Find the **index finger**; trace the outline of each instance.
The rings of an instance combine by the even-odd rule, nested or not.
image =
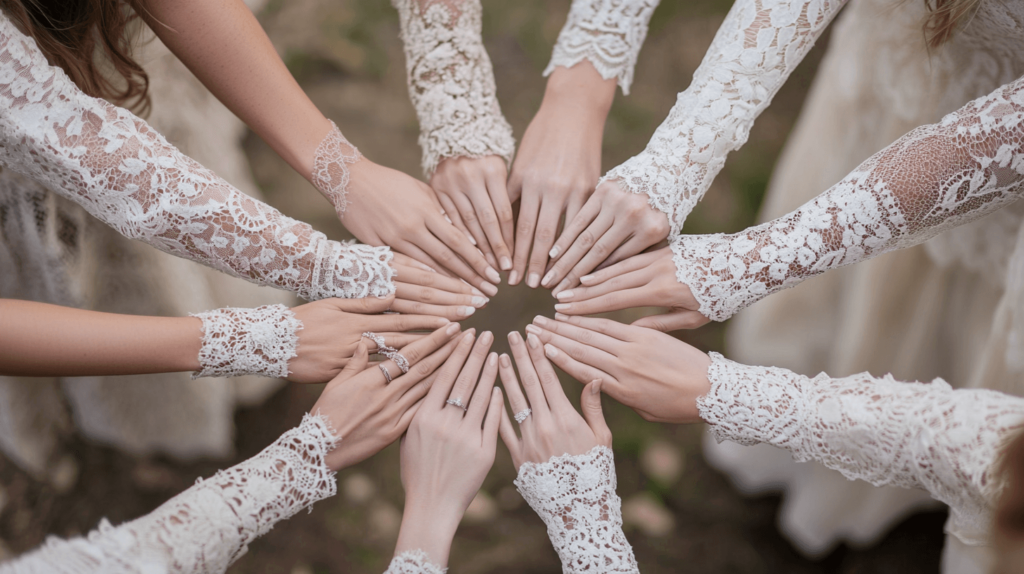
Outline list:
[[[439,371],[424,401],[430,404],[432,408],[440,409],[444,407],[456,379],[473,346],[474,340],[473,329],[465,333],[459,341],[455,350],[449,357]]]
[[[527,336],[528,344],[527,344],[529,356],[540,381],[540,385],[552,410],[574,409],[565,394],[558,377],[544,353],[544,349],[538,337],[532,333]]]
[[[395,392],[404,393],[406,389],[429,375],[432,369],[426,369],[420,363],[422,359],[441,348],[456,335],[462,327],[457,323],[452,323],[402,348],[398,353],[407,360],[409,371],[394,379],[390,386],[395,385]],[[391,373],[401,372],[394,360],[390,359],[379,364]]]

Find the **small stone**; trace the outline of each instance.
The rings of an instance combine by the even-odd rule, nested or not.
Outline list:
[[[674,517],[671,512],[662,505],[654,496],[647,493],[639,493],[624,501],[622,509],[623,521],[625,525],[635,527],[642,531],[645,535],[653,537],[661,537],[670,533],[674,528]]]
[[[464,515],[464,519],[469,523],[474,523],[478,524],[493,521],[499,514],[498,504],[487,493],[482,490],[480,490],[471,502]]]
[[[678,446],[663,440],[655,440],[645,448],[640,458],[641,467],[646,474],[664,486],[670,486],[678,480],[682,473],[684,466],[684,462]]]
[[[367,475],[361,473],[357,473],[351,475],[344,480],[342,488],[346,499],[353,504],[361,504],[365,503],[371,499],[375,493],[376,488],[373,482]]]

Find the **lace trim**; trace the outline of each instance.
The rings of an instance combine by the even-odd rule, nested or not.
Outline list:
[[[401,553],[395,556],[391,562],[385,574],[444,574],[449,570],[446,568],[442,568],[430,562],[429,558],[425,552],[421,550],[414,550]]]
[[[302,323],[287,306],[277,304],[250,309],[240,308],[225,308],[189,315],[201,319],[203,324],[203,338],[199,355],[200,371],[192,374],[192,378],[209,377],[229,377],[253,374],[286,379],[289,373],[287,361],[297,356],[298,332],[302,327]]]
[[[631,547],[622,531],[621,500],[616,493],[616,477],[612,450],[600,444],[586,454],[557,456],[544,463],[524,463],[520,468],[515,484],[524,498],[546,524],[549,537],[563,564],[563,572],[639,572]]]
[[[729,440],[744,445],[767,443],[790,451],[796,461],[818,461],[852,479],[862,479],[874,485],[927,489],[934,497],[952,507],[952,529],[967,544],[983,543],[994,505],[1004,484],[992,471],[1005,440],[1024,428],[1024,399],[982,389],[953,389],[941,378],[929,383],[900,383],[888,375],[877,379],[866,373],[834,379],[822,373],[812,379],[780,368],[744,366],[711,352],[712,363],[707,374],[712,385],[707,395],[696,400],[700,415],[717,441]]]
[[[335,123],[331,121],[332,130],[328,133],[318,146],[315,152],[312,176],[313,183],[334,207],[339,218],[343,217],[348,204],[346,197],[348,184],[350,180],[350,172],[348,165],[357,162],[362,156],[358,149],[347,140],[340,131]]]
[[[625,95],[629,94],[636,62],[648,30],[648,23],[660,0],[573,0],[566,22],[559,35],[552,54],[552,59],[542,74],[546,77],[559,67],[571,68],[585,59],[590,61],[605,80],[615,78]]]
[[[616,181],[631,192],[646,194],[652,207],[666,214],[671,225],[671,236],[679,233],[687,217],[722,168],[729,152],[743,145],[757,116],[770,104],[771,100],[846,0],[738,0],[727,15],[689,87],[678,96],[676,103],[643,152],[609,171],[600,182]]]
[[[496,155],[511,163],[515,145],[511,127],[502,115],[497,98],[492,65],[481,40],[482,10],[479,0],[391,0],[399,12],[410,97],[418,116],[421,132],[418,141],[423,151],[422,166],[428,181],[433,174],[439,162],[448,157],[480,157]]]

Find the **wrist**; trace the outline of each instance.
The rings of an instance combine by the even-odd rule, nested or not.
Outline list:
[[[297,356],[298,332],[303,326],[291,310],[282,305],[269,305],[252,309],[238,308],[225,308],[192,315],[202,321],[202,337],[198,355],[199,369],[193,374],[193,378],[210,376],[225,377],[254,374],[272,377],[286,378],[288,374],[288,361]]]
[[[405,552],[420,550],[426,553],[431,563],[443,568],[447,566],[451,545],[463,513],[450,505],[419,504],[411,498],[407,498],[401,526],[395,550],[396,555]]]
[[[558,67],[548,79],[542,104],[542,109],[545,105],[549,107],[564,108],[576,114],[582,114],[594,119],[600,119],[602,127],[610,110],[615,95],[616,83],[614,78],[605,80],[591,63],[586,60],[570,68]]]

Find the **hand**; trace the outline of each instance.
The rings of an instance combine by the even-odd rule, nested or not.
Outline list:
[[[689,423],[699,421],[696,399],[706,394],[710,388],[707,371],[711,361],[708,355],[668,335],[649,329],[626,325],[605,319],[557,316],[557,322],[538,316],[527,329],[545,343],[545,355],[564,371],[581,382],[602,379],[602,390],[621,403],[631,407],[646,420],[654,422]]]
[[[341,220],[348,230],[363,242],[374,245],[387,245],[437,270],[447,270],[477,287],[489,296],[496,294],[500,275],[489,265],[480,251],[470,243],[466,236],[447,220],[433,190],[425,184],[401,172],[378,165],[364,157],[350,166],[351,174],[346,198],[348,205]]]
[[[504,159],[498,156],[487,156],[482,158],[456,157],[442,159],[429,183],[437,194],[438,199],[456,227],[463,231],[483,253],[490,264],[506,271],[512,269],[511,250],[513,243],[513,213],[506,186],[507,168]]]
[[[636,255],[614,265],[582,278],[583,287],[558,292],[555,297],[561,302],[555,305],[555,310],[566,315],[589,315],[637,307],[669,307],[668,313],[645,317],[633,322],[633,326],[649,328],[664,332],[680,329],[690,329],[702,326],[711,320],[699,312],[700,305],[687,285],[679,282],[676,277],[676,269],[671,248],[664,248],[653,252]]]
[[[405,511],[395,554],[418,549],[427,553],[431,562],[443,568],[447,565],[449,550],[456,528],[494,463],[499,422],[503,413],[501,392],[494,387],[497,370],[497,355],[488,351],[494,339],[490,332],[483,332],[474,346],[472,334],[465,335],[438,374],[401,443],[401,476],[406,495]],[[449,398],[463,400],[467,409],[445,403]]]
[[[471,316],[477,309],[486,305],[490,301],[481,292],[461,280],[443,275],[421,263],[405,255],[393,252],[392,266],[396,272],[394,283],[396,288],[395,297],[390,309],[398,313],[433,315],[451,320],[459,320]]]
[[[524,462],[543,463],[556,456],[585,454],[598,445],[612,447],[612,435],[604,419],[600,399],[601,381],[595,380],[585,387],[581,401],[583,417],[579,415],[568,400],[554,371],[544,354],[540,340],[533,334],[527,335],[528,345],[524,345],[520,333],[512,332],[508,338],[525,391],[521,390],[508,355],[502,355],[499,362],[502,382],[507,392],[513,413],[520,413],[528,408],[533,411],[519,426],[523,436],[518,438],[506,411],[502,409],[501,436],[509,450],[517,470]]]
[[[327,385],[310,412],[314,414],[321,413],[326,416],[340,440],[337,446],[328,455],[326,460],[331,469],[336,471],[366,459],[393,442],[404,433],[415,414],[419,401],[425,396],[434,379],[433,373],[451,354],[458,342],[452,339],[460,330],[458,323],[453,323],[405,347],[400,351],[410,364],[410,371],[404,376],[392,360],[379,363],[392,374],[393,380],[388,384],[383,373],[377,365],[368,366],[368,352],[365,345],[361,343],[345,369]]]
[[[570,68],[557,68],[551,76],[540,108],[524,134],[509,180],[509,194],[511,201],[520,200],[513,267],[508,279],[509,285],[516,285],[523,277],[531,288],[537,288],[547,266],[550,249],[558,233],[559,223],[564,213],[567,221],[571,221],[584,204],[599,179],[601,166],[601,143],[605,121],[615,92],[615,79],[604,80],[588,60]]]
[[[666,215],[650,206],[647,194],[636,194],[623,189],[617,181],[604,181],[574,218],[567,217],[564,230],[552,250],[552,256],[556,261],[542,282],[545,287],[553,288],[554,295],[579,284],[579,279],[601,265],[611,265],[636,254],[666,239],[671,229]]]

